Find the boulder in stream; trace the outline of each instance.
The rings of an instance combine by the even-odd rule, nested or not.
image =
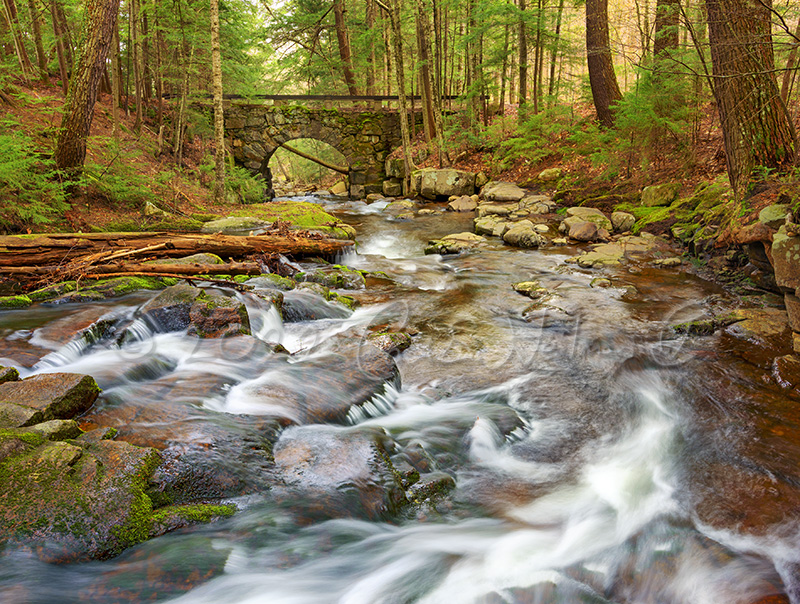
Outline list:
[[[292,511],[314,520],[333,518],[363,517],[375,520],[393,515],[407,503],[403,487],[386,451],[380,434],[352,428],[348,429],[329,426],[292,427],[284,431],[274,448],[275,472],[281,482],[271,490],[277,500],[291,507]]]
[[[138,312],[156,332],[169,332],[189,329],[189,334],[204,338],[215,338],[250,333],[249,318],[244,304],[234,298],[226,296],[216,290],[205,290],[186,284],[178,284],[168,288],[142,306]]]
[[[483,188],[480,195],[488,202],[519,202],[525,195],[525,191],[515,184],[510,182],[500,181],[489,181]]]

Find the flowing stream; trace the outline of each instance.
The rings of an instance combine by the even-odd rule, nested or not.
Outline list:
[[[448,257],[422,255],[427,240],[472,228],[472,214],[443,213],[397,221],[378,205],[312,198],[357,228],[359,247],[339,262],[371,273],[356,311],[296,291],[285,294],[293,307],[313,308],[317,321],[283,321],[271,306],[247,301],[255,337],[266,342],[278,342],[294,353],[292,361],[277,360],[267,347],[225,348],[225,341],[198,340],[183,333],[154,334],[136,321],[128,327],[124,346],[108,338],[64,346],[56,336],[58,324],[88,310],[129,318],[151,292],[107,302],[0,314],[0,333],[8,346],[20,339],[51,352],[27,369],[16,359],[23,375],[57,370],[93,374],[105,392],[97,404],[125,420],[140,441],[179,440],[200,450],[210,431],[224,429],[233,441],[257,440],[258,417],[268,415],[274,403],[258,394],[273,387],[308,389],[338,341],[362,337],[374,326],[389,325],[412,334],[412,346],[396,357],[401,380],[349,415],[350,426],[317,425],[311,429],[385,435],[397,461],[424,450],[431,471],[453,477],[456,487],[436,503],[409,508],[390,518],[300,514],[268,491],[235,499],[240,511],[228,519],[171,533],[141,544],[110,561],[50,566],[23,552],[5,552],[0,567],[0,602],[132,602],[308,604],[501,603],[711,603],[800,602],[798,579],[800,486],[798,406],[770,380],[770,362],[748,353],[750,344],[725,336],[677,337],[668,325],[731,303],[722,289],[679,270],[639,267],[587,270],[563,262],[578,249],[513,250],[498,241],[479,251]],[[240,479],[258,481],[257,472],[270,473],[269,463],[244,462],[225,447],[204,452]],[[510,283],[537,279],[552,293],[541,305],[513,291]],[[157,413],[181,408],[183,422],[159,420]],[[598,275],[610,278],[612,287],[591,287]]]

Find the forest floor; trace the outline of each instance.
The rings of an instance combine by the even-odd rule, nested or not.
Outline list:
[[[171,141],[160,140],[155,114],[155,103],[146,111],[142,127],[136,132],[133,112],[118,111],[118,126],[115,130],[109,94],[101,94],[95,107],[91,136],[88,143],[86,179],[62,220],[35,226],[36,230],[86,231],[92,228],[107,230],[132,230],[143,221],[141,210],[146,200],[182,217],[198,213],[226,215],[247,206],[235,203],[215,204],[211,193],[213,152],[210,119],[195,109],[189,113],[189,131],[180,169],[171,152]],[[536,177],[544,168],[559,167],[568,176],[576,198],[565,197],[564,203],[577,202],[582,197],[610,194],[619,198],[638,194],[644,186],[669,182],[681,182],[681,196],[690,195],[699,183],[725,179],[725,159],[721,133],[715,109],[710,106],[694,129],[694,143],[689,150],[669,143],[649,149],[646,163],[632,151],[628,157],[614,156],[616,170],[611,174],[606,163],[594,161],[573,135],[592,126],[592,109],[588,106],[573,107],[569,124],[538,137],[535,151],[515,153],[508,141],[517,123],[517,106],[507,105],[503,115],[495,114],[487,121],[489,134],[479,139],[462,136],[460,141],[453,139],[452,166],[474,172],[483,171],[490,179],[511,181],[535,191],[538,185]],[[54,147],[63,96],[57,87],[37,84],[17,88],[13,106],[0,102],[0,121],[7,128],[18,127],[31,138],[44,157]],[[758,188],[746,208],[745,222],[757,215],[758,210],[778,199],[783,183]],[[419,167],[440,167],[436,156],[428,156],[422,132],[418,132],[414,140],[414,156]],[[13,230],[30,231],[31,226],[8,218]],[[655,232],[666,232],[670,225],[668,221],[647,228]],[[173,108],[165,101],[166,123],[175,118]]]

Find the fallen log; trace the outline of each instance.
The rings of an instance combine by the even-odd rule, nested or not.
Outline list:
[[[56,264],[92,254],[113,251],[125,253],[145,250],[161,257],[180,257],[200,253],[212,253],[225,258],[235,258],[258,253],[276,253],[295,256],[332,256],[353,245],[353,241],[298,236],[270,235],[236,236],[217,234],[154,232],[149,233],[135,232],[131,233],[83,233],[10,236],[0,236],[0,267],[6,267]]]
[[[257,275],[262,273],[260,265],[256,262],[237,262],[221,264],[174,264],[164,263],[154,264],[113,262],[107,264],[92,266],[89,270],[97,279],[107,275],[119,276],[136,274],[136,276],[165,276],[222,275]],[[19,267],[0,267],[0,274],[15,275],[31,275],[42,276],[58,274],[63,271],[63,267],[55,266],[23,266]]]

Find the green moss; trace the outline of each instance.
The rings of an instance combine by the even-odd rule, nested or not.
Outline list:
[[[146,224],[142,230],[147,231],[164,231],[187,232],[200,232],[204,223],[198,220],[191,218],[174,216],[174,217],[160,219],[154,222]]]
[[[152,518],[155,523],[167,522],[176,517],[194,523],[206,523],[216,518],[223,518],[233,516],[237,510],[237,506],[233,505],[192,504],[163,507],[154,512]]]
[[[208,214],[196,213],[191,215],[191,218],[196,221],[204,223],[219,219],[222,217],[216,214]]]
[[[293,228],[316,230],[337,238],[353,238],[355,233],[351,226],[342,224],[333,216],[324,211],[319,205],[308,202],[286,201],[276,201],[268,203],[250,205],[246,208],[232,213],[232,216],[241,217],[253,217],[269,222],[274,222],[278,220],[288,222]]]
[[[95,290],[102,290],[106,297],[112,297],[121,296],[135,291],[146,290],[157,290],[164,289],[165,285],[162,281],[157,278],[149,277],[121,277],[111,279],[98,281],[89,287]]]
[[[56,298],[72,292],[77,289],[77,281],[66,281],[36,290],[28,294],[32,301],[37,302]]]
[[[333,300],[353,310],[358,307],[359,304],[357,300],[349,296],[334,294]]]
[[[40,434],[22,429],[0,429],[0,443],[10,440],[18,440],[32,447],[36,447],[44,443],[47,439]]]
[[[268,280],[277,289],[284,291],[288,291],[294,289],[296,286],[296,281],[290,278],[281,276],[276,274],[268,273],[270,274],[263,274],[257,277],[250,277],[252,278],[256,278]]]
[[[152,502],[145,492],[150,478],[162,459],[154,449],[139,470],[130,480],[128,489],[132,496],[132,502],[130,508],[130,514],[126,523],[113,528],[112,532],[118,541],[121,550],[141,542],[149,538],[153,524],[153,515]]]
[[[18,295],[14,296],[6,296],[0,297],[0,309],[14,309],[25,308],[31,305],[32,301],[30,297],[26,295]]]

